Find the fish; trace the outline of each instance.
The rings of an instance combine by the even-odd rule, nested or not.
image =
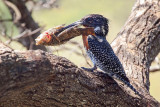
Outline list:
[[[60,25],[49,29],[40,34],[35,40],[36,41],[36,45],[54,46],[60,45],[65,43],[71,39],[73,38],[87,33],[88,34],[92,34],[94,33],[94,29],[91,27],[85,27],[73,26],[66,29],[64,24],[62,25]]]

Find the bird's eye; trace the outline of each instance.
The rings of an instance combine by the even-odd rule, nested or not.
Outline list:
[[[92,23],[92,19],[88,18],[87,21],[87,23]]]

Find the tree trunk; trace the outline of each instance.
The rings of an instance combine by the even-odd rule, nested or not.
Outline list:
[[[124,26],[122,30],[118,35],[116,39],[111,43],[112,47],[117,54],[119,58],[123,64],[123,66],[131,81],[133,81],[135,85],[141,92],[148,93],[150,84],[149,81],[149,68],[151,64],[152,60],[153,61],[160,51],[160,1],[158,0],[138,0],[132,10],[132,12],[129,18]]]
[[[116,39],[111,44],[114,50],[123,64],[125,70],[129,79],[134,86],[144,97],[141,98],[135,95],[130,89],[125,86],[118,84],[113,79],[102,73],[98,72],[87,72],[82,70],[65,58],[56,56],[52,54],[39,50],[22,52],[13,50],[1,43],[0,44],[0,106],[10,107],[19,106],[57,106],[61,107],[66,106],[107,106],[134,107],[156,107],[160,106],[159,102],[156,101],[149,93],[149,68],[151,63],[160,51],[160,0],[138,0],[135,5],[129,18],[122,30],[118,35]]]
[[[31,14],[25,5],[25,2],[22,0],[4,0],[4,2],[7,6],[9,9],[10,13],[11,13],[14,24],[15,24],[21,33],[25,31],[27,29],[31,30],[31,31],[35,30],[39,28],[39,26],[34,20],[31,15]],[[23,37],[19,38],[18,42],[19,42],[25,47],[29,50],[29,49],[33,50],[40,49],[46,51],[47,49],[43,46],[39,46],[35,45],[35,37],[36,39],[39,34],[40,36],[40,31],[32,35],[25,37]],[[15,10],[14,10],[12,5],[14,5]]]

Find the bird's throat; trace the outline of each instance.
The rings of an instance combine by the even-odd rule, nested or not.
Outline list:
[[[87,51],[89,48],[87,36],[89,35],[82,35],[83,42],[84,46],[86,49]]]

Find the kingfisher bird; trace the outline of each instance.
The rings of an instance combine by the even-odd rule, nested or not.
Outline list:
[[[92,68],[88,68],[82,67],[81,68],[87,71],[92,71],[97,69],[97,67],[114,79],[117,79],[121,81],[125,84],[131,89],[136,93],[134,94],[140,95],[138,91],[131,85],[129,80],[127,77],[123,67],[117,56],[115,54],[112,48],[106,39],[106,37],[108,33],[108,27],[109,29],[108,22],[109,22],[108,19],[101,15],[97,14],[91,14],[84,17],[80,20],[73,23],[69,25],[65,28],[64,29],[68,28],[73,26],[82,25],[85,27],[93,27],[94,31],[94,33],[95,34],[91,35],[82,34],[83,42],[84,46],[86,50],[87,54],[93,63],[94,66]]]

